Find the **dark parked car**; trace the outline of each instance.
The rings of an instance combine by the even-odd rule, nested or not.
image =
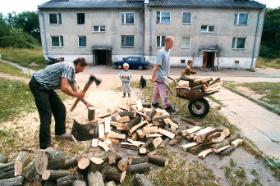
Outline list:
[[[150,64],[149,62],[145,61],[145,58],[143,57],[126,57],[128,58],[123,58],[123,60],[119,61],[117,61],[113,62],[113,66],[116,68],[122,69],[124,63],[125,63],[129,64],[129,68],[132,69],[140,69],[140,70],[149,68]]]

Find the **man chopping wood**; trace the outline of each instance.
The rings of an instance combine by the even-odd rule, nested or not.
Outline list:
[[[75,80],[75,73],[79,73],[83,71],[87,64],[84,58],[78,58],[73,61],[73,63],[65,62],[56,63],[48,66],[46,68],[34,73],[29,84],[32,93],[34,97],[35,103],[38,110],[40,119],[39,140],[39,144],[41,149],[45,149],[49,147],[51,143],[50,127],[52,115],[54,116],[55,124],[55,134],[57,139],[61,139],[72,140],[71,135],[66,132],[65,124],[66,120],[66,111],[65,106],[57,94],[56,95],[55,89],[61,89],[62,92],[70,96],[79,98],[84,102],[87,107],[92,106],[84,98],[85,95],[82,91],[78,90]]]
[[[170,67],[170,56],[169,54],[170,50],[173,46],[174,38],[168,35],[165,39],[165,45],[159,51],[156,58],[156,62],[154,65],[152,76],[152,81],[154,84],[154,86],[152,98],[152,106],[157,107],[159,107],[158,99],[161,98],[164,107],[166,111],[170,113],[174,113],[176,111],[175,110],[171,105],[168,99],[168,90],[165,84],[166,82],[167,84],[167,78],[169,73]]]

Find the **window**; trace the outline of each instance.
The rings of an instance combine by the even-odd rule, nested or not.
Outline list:
[[[157,11],[157,16],[156,23],[159,24],[170,24],[170,12],[165,12]]]
[[[121,38],[121,47],[134,47],[134,36],[132,35],[122,35]]]
[[[49,23],[52,24],[61,24],[62,23],[61,18],[61,14],[59,13],[50,13],[49,16]]]
[[[191,24],[191,13],[189,12],[183,12],[183,16],[182,21],[183,24]]]
[[[122,24],[134,24],[134,13],[130,13],[126,12],[127,13],[121,13]]]
[[[77,13],[77,24],[85,24],[85,13]]]
[[[191,41],[190,37],[183,37],[181,41],[181,48],[190,48],[191,46]]]
[[[247,25],[248,21],[248,14],[246,13],[236,13],[235,15],[234,24],[237,25]]]
[[[214,32],[214,26],[205,25],[201,25],[201,32],[205,32],[209,33]]]
[[[165,37],[167,36],[157,36],[157,47],[159,48],[164,46],[165,42]]]
[[[232,48],[235,49],[245,49],[246,38],[244,37],[234,37],[232,41]]]
[[[94,25],[93,28],[93,32],[105,32],[106,30],[105,29],[105,25]]]
[[[79,47],[86,47],[86,36],[79,36]]]
[[[63,36],[53,36],[51,37],[52,41],[52,46],[55,47],[60,47],[64,46],[63,40]]]

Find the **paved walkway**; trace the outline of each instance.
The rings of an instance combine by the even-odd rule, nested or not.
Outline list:
[[[236,126],[240,129],[242,135],[246,137],[252,141],[256,145],[259,150],[269,157],[280,159],[280,116],[269,111],[253,102],[226,89],[222,88],[219,92],[213,95],[214,98],[222,102],[223,106],[221,110],[221,113],[226,116],[230,123]]]

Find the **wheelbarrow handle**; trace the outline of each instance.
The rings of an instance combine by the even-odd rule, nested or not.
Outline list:
[[[172,95],[176,97],[177,96],[173,93],[168,85],[169,84],[167,84],[164,82],[155,81],[156,83],[163,84],[167,87],[168,90],[171,94]]]
[[[168,79],[172,80],[176,86],[176,82],[175,79],[174,79],[169,76],[168,75]]]

